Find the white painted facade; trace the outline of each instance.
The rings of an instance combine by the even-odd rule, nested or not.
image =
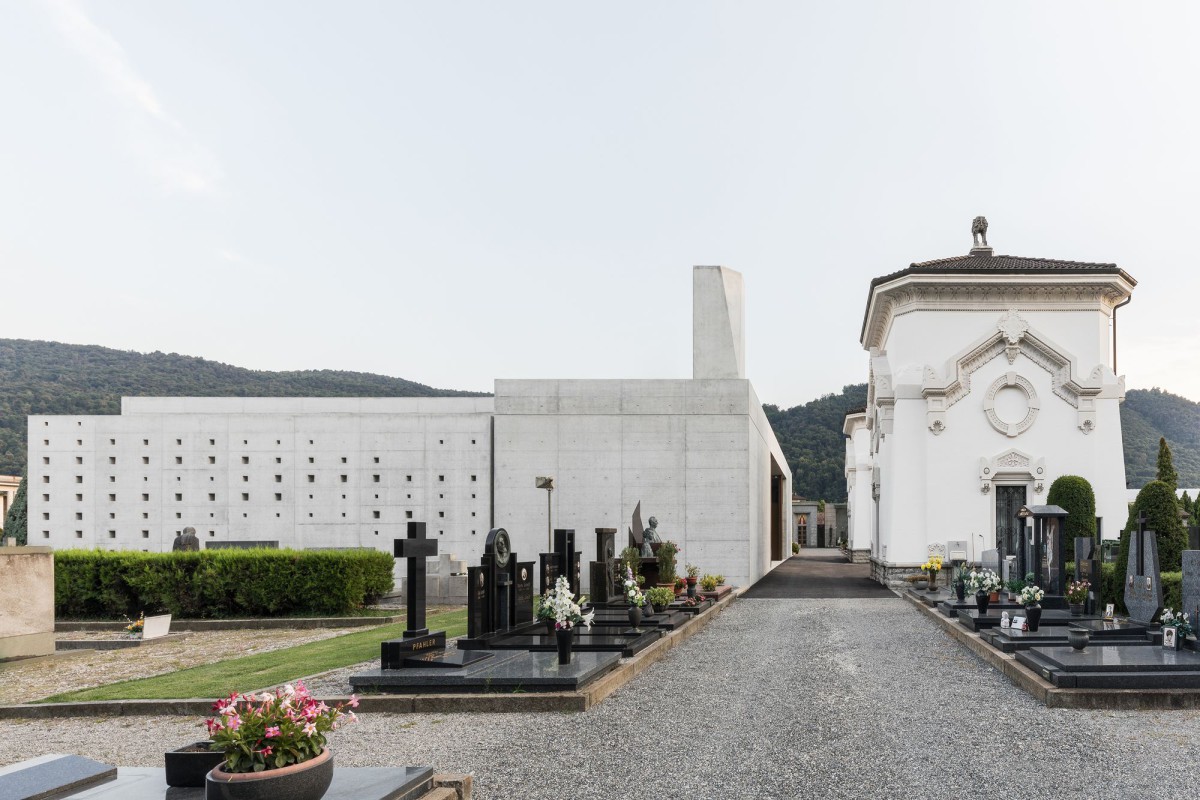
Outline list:
[[[1110,341],[1114,308],[1129,300],[1135,281],[1116,266],[993,256],[989,248],[976,248],[968,257],[921,263],[872,283],[860,342],[870,354],[868,402],[865,412],[848,414],[844,426],[852,549],[868,551],[878,578],[909,571],[926,559],[929,545],[964,540],[973,559],[997,545],[999,491],[1023,493],[1025,505],[1044,504],[1050,484],[1061,474],[1081,475],[1092,483],[1105,536],[1114,538],[1126,517],[1126,492],[1119,405],[1124,400],[1124,379],[1113,374]]]
[[[585,561],[595,558],[594,528],[618,527],[620,547],[635,503],[659,520],[659,531],[682,546],[681,560],[745,586],[783,559],[790,538],[790,471],[744,370],[741,275],[720,267],[697,267],[694,273],[694,361],[705,380],[496,380],[494,398],[125,398],[118,416],[38,416],[29,418],[29,542],[61,548],[169,550],[177,532],[192,525],[202,542],[277,540],[281,547],[369,547],[389,552],[409,520],[424,521],[443,552],[477,564],[489,528],[506,527],[519,557],[531,560],[546,549],[547,493],[534,487],[535,476],[554,475],[553,526],[574,528]]]

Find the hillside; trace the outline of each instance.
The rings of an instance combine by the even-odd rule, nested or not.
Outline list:
[[[327,397],[464,396],[478,393],[436,389],[406,380],[373,374],[324,370],[284,372],[255,371],[193,357],[158,352],[146,354],[94,346],[73,345],[54,342],[0,339],[0,474],[22,474],[26,456],[27,414],[119,414],[121,396],[304,396]]]
[[[798,495],[811,499],[845,501],[843,417],[847,410],[864,407],[866,400],[866,383],[845,386],[840,394],[829,394],[803,405],[784,410],[768,404],[764,408],[793,472],[793,489]],[[1129,390],[1121,410],[1127,480],[1130,487],[1138,488],[1155,477],[1159,437],[1165,437],[1172,449],[1174,463],[1180,477],[1180,487],[1200,487],[1200,403],[1156,389],[1148,390]]]

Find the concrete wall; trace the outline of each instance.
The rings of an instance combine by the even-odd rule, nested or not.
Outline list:
[[[0,547],[0,660],[52,654],[55,650],[54,631],[54,573],[53,552],[49,547]]]

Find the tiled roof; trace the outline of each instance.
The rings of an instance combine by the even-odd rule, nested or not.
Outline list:
[[[990,255],[986,253],[974,252],[967,255],[913,263],[908,268],[876,278],[870,283],[872,288],[907,275],[926,274],[985,274],[996,273],[1019,274],[1025,273],[1052,274],[1112,274],[1121,275],[1133,285],[1137,282],[1115,264],[1083,262],[1002,255]]]

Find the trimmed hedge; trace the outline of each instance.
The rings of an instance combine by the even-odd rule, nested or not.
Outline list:
[[[1068,560],[1074,559],[1075,537],[1095,537],[1096,513],[1094,492],[1090,483],[1083,477],[1072,475],[1059,476],[1052,484],[1047,497],[1047,504],[1060,506],[1069,513],[1064,522],[1064,557]]]
[[[374,602],[392,589],[393,557],[375,550],[318,551],[218,549],[193,552],[148,553],[137,551],[66,550],[55,552],[55,614],[61,617],[132,617],[143,611],[152,614],[168,612],[179,618],[262,617],[309,613],[321,615],[343,614]]]

